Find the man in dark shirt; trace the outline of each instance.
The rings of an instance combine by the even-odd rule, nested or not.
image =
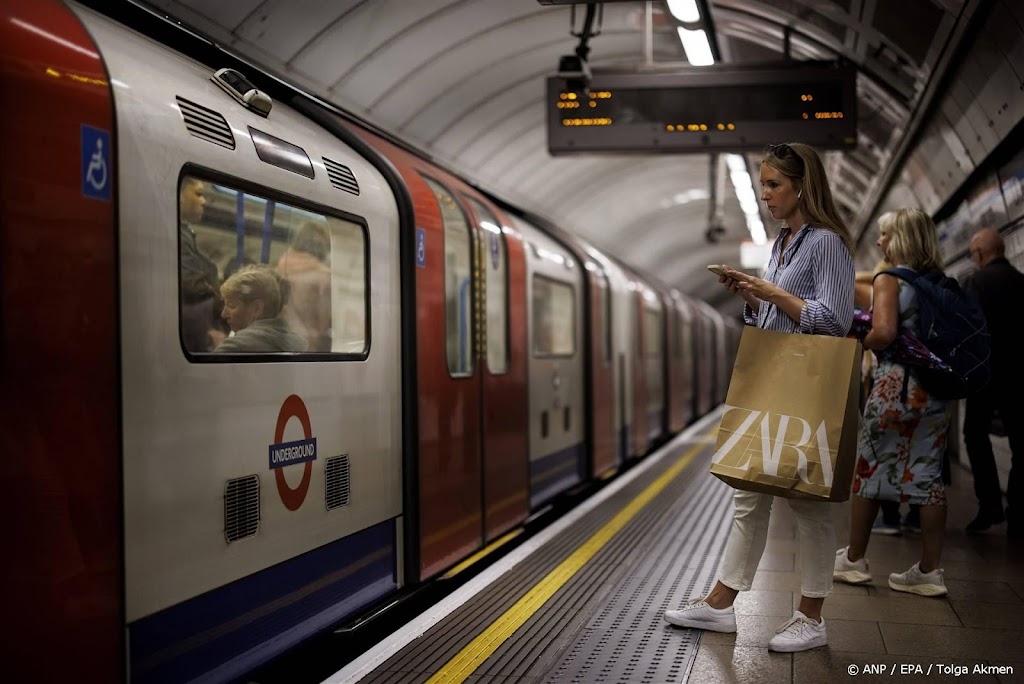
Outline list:
[[[179,194],[180,217],[179,236],[181,264],[180,289],[182,317],[182,335],[185,348],[191,352],[210,352],[224,336],[218,330],[219,321],[217,307],[219,282],[217,266],[199,250],[194,232],[189,224],[197,224],[202,220],[205,206],[205,183],[195,178],[184,177]]]
[[[984,390],[968,398],[964,426],[964,437],[973,474],[975,493],[979,502],[979,513],[966,529],[968,533],[979,533],[1004,520],[1002,496],[989,434],[993,413],[997,409],[1008,436],[1012,456],[1007,491],[1007,534],[1014,538],[1024,540],[1024,458],[1024,357],[1014,351],[1021,341],[1021,316],[1015,302],[1024,288],[1024,275],[1010,264],[1004,255],[1005,249],[1003,239],[995,230],[986,227],[975,234],[970,241],[970,258],[979,269],[966,283],[965,288],[975,296],[984,311],[992,344],[992,380]]]

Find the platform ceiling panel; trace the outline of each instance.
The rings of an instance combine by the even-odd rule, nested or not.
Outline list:
[[[548,218],[670,285],[735,313],[734,299],[707,279],[704,263],[739,261],[739,243],[750,235],[728,176],[716,183],[725,233],[714,244],[706,239],[713,197],[709,154],[645,156],[600,155],[556,159],[548,153],[545,129],[545,78],[555,72],[559,57],[574,50],[569,6],[542,6],[535,0],[259,0],[214,3],[207,0],[149,0],[149,4],[237,51],[264,68],[394,134],[497,195]],[[977,3],[966,0],[902,0],[898,2],[866,2],[862,0],[716,0],[710,5],[725,63],[761,63],[783,59],[787,38],[790,59],[847,58],[858,66],[859,129],[857,150],[824,154],[839,202],[857,232],[865,227],[880,193],[879,181],[914,122],[913,115],[942,61],[956,46],[958,31]],[[592,39],[590,61],[595,69],[612,66],[644,68],[650,53],[653,63],[687,65],[665,2],[606,2],[599,35]],[[757,155],[747,156],[756,186]],[[645,31],[648,3],[654,30]],[[577,9],[576,29],[582,24],[583,6]],[[765,213],[770,236],[777,230]]]

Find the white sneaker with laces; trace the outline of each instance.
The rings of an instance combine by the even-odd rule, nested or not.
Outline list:
[[[871,581],[872,577],[868,572],[869,567],[866,558],[862,558],[857,561],[850,561],[848,555],[848,546],[837,550],[834,566],[833,579],[842,582],[852,584],[863,584]]]
[[[768,650],[778,652],[797,652],[827,645],[827,635],[824,618],[814,621],[799,611],[795,611],[793,617],[780,627],[769,642]]]
[[[669,610],[664,612],[664,618],[670,623],[677,626],[698,629],[727,633],[733,633],[737,631],[734,608],[730,606],[726,608],[718,609],[712,607],[705,601],[706,597],[689,600],[680,610]]]
[[[893,590],[917,594],[924,596],[937,597],[947,595],[948,591],[944,583],[943,570],[938,568],[928,573],[922,573],[917,562],[911,568],[902,573],[892,573],[889,577],[889,585]]]

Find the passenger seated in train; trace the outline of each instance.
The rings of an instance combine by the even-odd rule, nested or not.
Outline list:
[[[307,221],[297,230],[290,246],[282,255],[277,263],[276,272],[288,281],[290,288],[289,302],[283,308],[282,317],[294,332],[306,338],[309,351],[326,352],[331,350],[331,277],[329,265],[330,245],[330,235],[326,226],[319,221]]]
[[[184,177],[179,192],[179,208],[180,290],[182,325],[182,337],[186,350],[192,352],[208,352],[225,338],[227,330],[218,314],[220,309],[218,268],[214,263],[199,250],[192,226],[202,221],[205,205],[205,183],[192,177]]]
[[[287,284],[268,265],[245,266],[227,279],[220,289],[224,300],[222,316],[234,333],[216,348],[216,352],[248,353],[301,352],[307,349],[306,340],[289,329],[287,324],[280,316],[283,302],[287,297]]]

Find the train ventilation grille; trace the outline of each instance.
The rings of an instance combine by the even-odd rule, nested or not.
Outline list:
[[[235,149],[235,141],[229,125],[220,113],[187,100],[179,96],[176,99],[183,117],[187,130],[194,136],[215,144],[231,149]]]
[[[344,165],[324,157],[323,159],[331,184],[339,189],[359,196],[360,192],[358,183],[353,173],[348,167]]]
[[[346,454],[327,459],[325,466],[325,497],[327,510],[332,510],[349,504],[350,495],[350,473],[349,458]]]
[[[256,535],[259,529],[260,521],[260,502],[259,479],[258,475],[253,475],[228,481],[225,492],[225,536],[229,543],[248,537]]]

